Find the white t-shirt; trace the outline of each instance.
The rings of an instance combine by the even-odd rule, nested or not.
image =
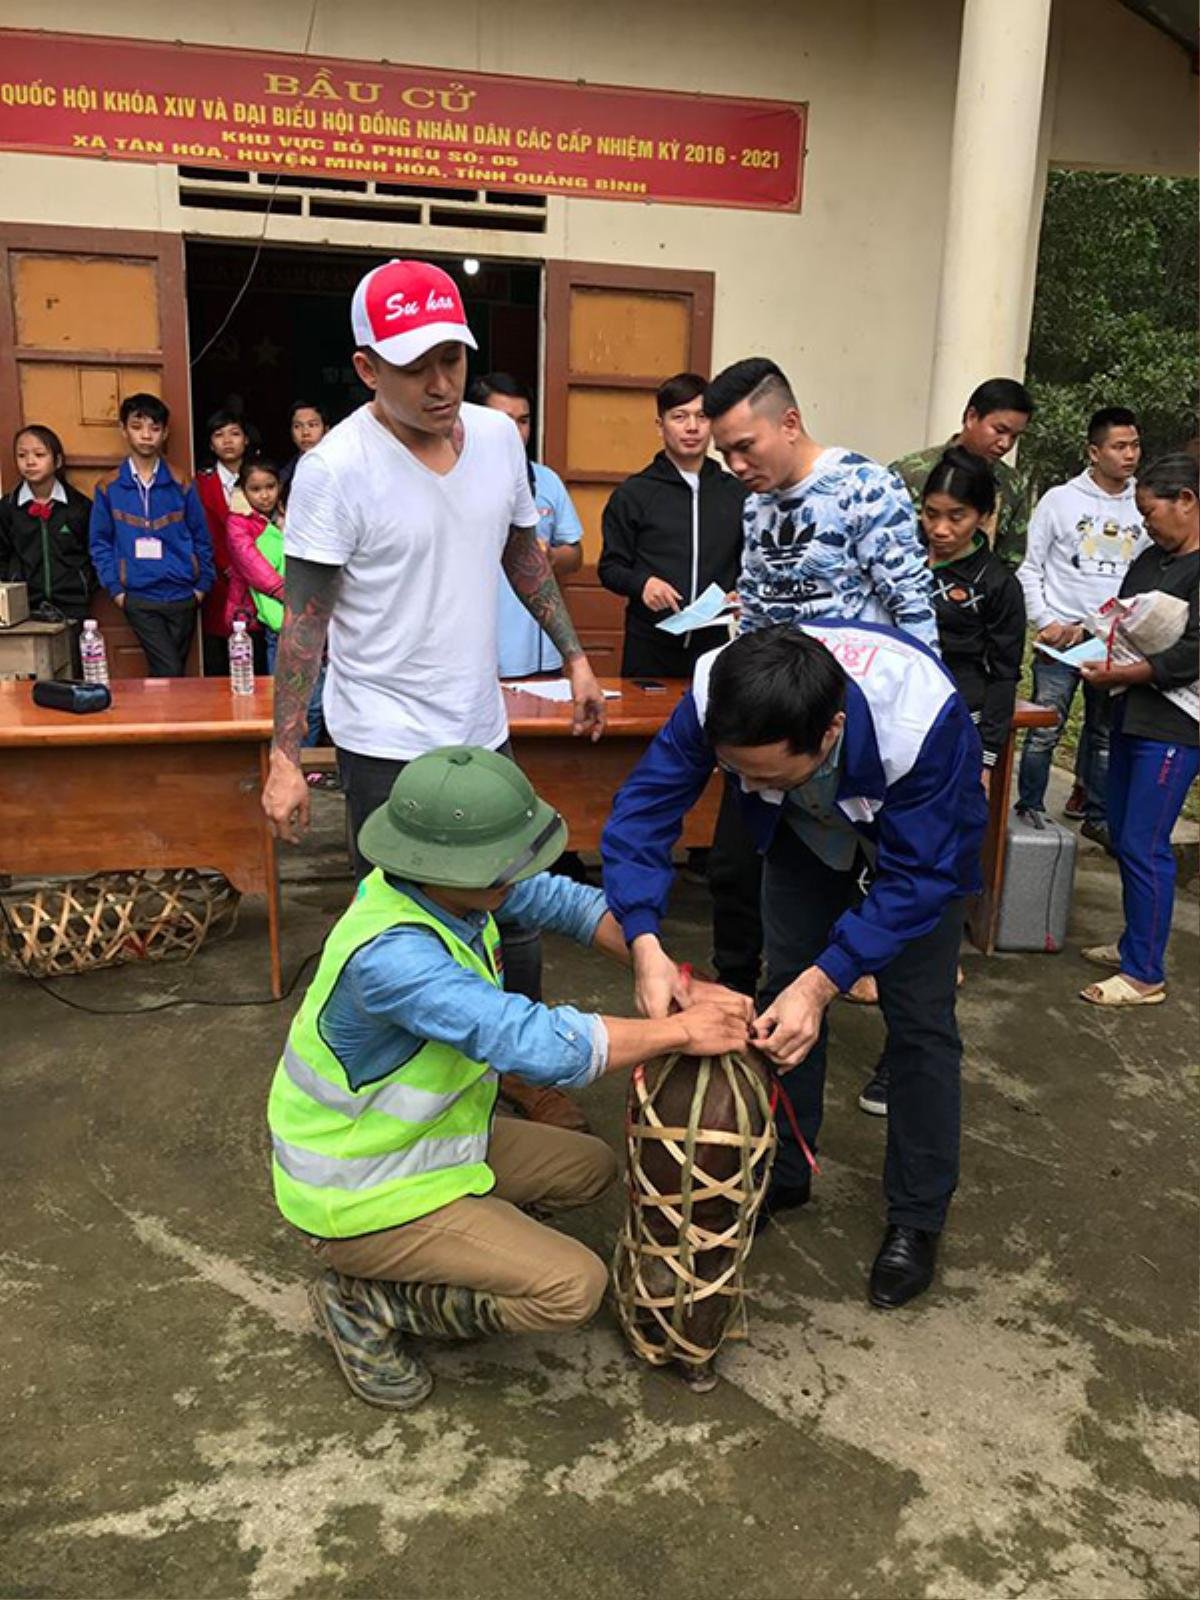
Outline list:
[[[496,624],[502,553],[511,527],[535,528],[539,519],[529,488],[524,451],[514,423],[501,411],[467,404],[462,407],[463,449],[452,471],[440,476],[419,462],[364,404],[300,458],[292,485],[285,532],[285,555],[342,567],[341,582],[329,629],[329,666],[324,693],[324,716],[334,743],[350,752],[404,760],[448,744],[474,744],[496,749],[508,735],[498,675]]]

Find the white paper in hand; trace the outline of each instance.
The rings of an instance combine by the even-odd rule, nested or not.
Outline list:
[[[715,583],[711,583],[705,591],[689,606],[657,623],[656,628],[672,635],[679,635],[712,625],[723,620],[734,612],[736,607],[727,600],[725,592]]]

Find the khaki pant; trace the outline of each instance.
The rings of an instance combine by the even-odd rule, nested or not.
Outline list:
[[[395,1228],[346,1239],[310,1241],[315,1254],[325,1264],[347,1277],[455,1285],[493,1294],[502,1326],[513,1333],[573,1328],[586,1322],[597,1310],[607,1284],[607,1266],[584,1245],[516,1209],[529,1203],[565,1209],[587,1204],[604,1192],[616,1175],[616,1159],[608,1146],[594,1136],[499,1116],[494,1121],[488,1157],[497,1185],[487,1196],[462,1198],[428,1215]]]

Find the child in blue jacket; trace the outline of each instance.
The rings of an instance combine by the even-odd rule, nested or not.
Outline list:
[[[169,427],[169,408],[155,395],[140,393],[125,398],[120,409],[120,428],[131,453],[114,475],[97,486],[89,530],[91,557],[102,585],[123,610],[146,655],[149,677],[184,676],[195,629],[198,608],[215,581],[211,542],[203,509],[193,488],[185,490],[161,458]]]

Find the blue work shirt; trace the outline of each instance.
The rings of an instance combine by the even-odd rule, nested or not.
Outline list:
[[[521,677],[556,670],[563,664],[560,654],[506,581],[500,584],[498,606],[498,637],[499,671],[502,678]],[[539,516],[538,537],[552,547],[578,543],[583,538],[583,529],[564,483],[553,470],[539,463],[532,463],[535,486],[535,502]]]
[[[455,961],[437,935],[420,925],[392,928],[355,953],[342,972],[317,1024],[323,1039],[343,1065],[350,1088],[357,1089],[398,1069],[431,1039],[446,1043],[470,1058],[537,1084],[585,1085],[601,1074],[607,1063],[608,1035],[598,1015],[586,1014],[569,1005],[549,1006],[501,990]],[[516,884],[495,917],[499,925],[515,923],[563,935],[589,945],[607,906],[602,890],[543,873]],[[483,958],[486,914],[471,912],[459,917],[434,902],[412,883],[388,879]]]

